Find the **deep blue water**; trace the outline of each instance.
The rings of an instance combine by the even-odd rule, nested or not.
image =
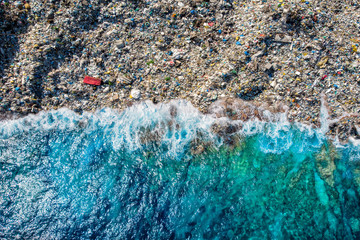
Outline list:
[[[181,101],[156,106],[146,103],[132,107],[121,113],[109,109],[78,115],[69,110],[63,109],[0,123],[0,239],[355,239],[360,238],[360,147],[355,144],[339,145],[327,140],[321,129],[312,129],[300,124],[291,124],[287,121],[271,122],[250,121],[243,124],[241,129],[224,137],[213,132],[212,125],[220,120],[201,114],[188,103]]]

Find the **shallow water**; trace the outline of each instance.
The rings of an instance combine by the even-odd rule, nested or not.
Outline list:
[[[327,140],[322,129],[313,129],[300,124],[291,124],[281,117],[275,122],[250,121],[243,124],[242,129],[230,135],[231,141],[214,134],[210,127],[217,121],[223,121],[201,114],[184,100],[167,104],[152,105],[148,102],[132,107],[121,113],[109,109],[78,115],[69,110],[63,109],[0,123],[0,238],[9,239],[218,239],[306,239],[351,239],[360,238],[360,147],[353,144],[343,145],[335,144]]]

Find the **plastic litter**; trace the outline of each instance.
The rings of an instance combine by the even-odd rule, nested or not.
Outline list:
[[[101,85],[101,79],[95,78],[89,76],[85,76],[84,80],[83,81],[84,83],[92,85],[97,85],[97,86]]]

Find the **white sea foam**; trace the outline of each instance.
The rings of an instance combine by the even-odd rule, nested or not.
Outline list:
[[[184,146],[190,142],[195,137],[198,131],[208,131],[215,120],[215,119],[209,116],[202,114],[187,101],[179,100],[181,101],[173,101],[167,104],[163,104],[163,103],[155,105],[152,102],[148,101],[135,105],[127,109],[120,114],[120,118],[116,125],[114,135],[112,139],[115,147],[120,148],[126,144],[132,150],[140,148],[144,138],[146,138],[145,134],[149,134],[149,139],[144,140],[151,140],[152,133],[156,134],[164,144],[168,145],[173,152],[178,152],[183,150]]]
[[[36,115],[30,115],[19,119],[2,121],[0,127],[0,139],[6,139],[19,134],[41,131],[81,131],[85,134],[92,136],[101,130],[104,137],[111,140],[114,149],[120,149],[125,147],[130,151],[140,150],[143,144],[152,144],[159,142],[167,146],[170,153],[175,154],[183,152],[185,147],[201,132],[208,141],[219,144],[217,135],[211,131],[211,126],[215,123],[227,122],[233,124],[242,126],[237,133],[245,137],[260,134],[259,146],[262,151],[272,153],[281,153],[295,146],[298,151],[306,151],[308,147],[319,147],[326,139],[325,134],[329,129],[329,125],[334,122],[330,119],[325,100],[323,97],[320,116],[321,127],[317,128],[297,122],[290,124],[286,112],[274,113],[267,111],[263,112],[265,119],[271,119],[271,121],[260,120],[256,118],[251,118],[247,121],[231,120],[225,117],[217,117],[213,114],[203,114],[189,102],[184,100],[175,100],[167,103],[154,104],[148,100],[134,105],[121,112],[108,108],[101,109],[93,113],[85,112],[81,115],[67,109],[44,111]],[[354,139],[350,139],[353,146],[360,146],[359,141]],[[335,144],[341,144],[335,140]]]

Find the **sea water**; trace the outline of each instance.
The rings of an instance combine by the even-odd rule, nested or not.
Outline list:
[[[187,101],[176,101],[157,105],[146,102],[133,106],[120,113],[114,110],[106,109],[80,115],[66,109],[44,112],[34,116],[0,122],[0,239],[337,239],[360,239],[360,147],[354,142],[343,145],[327,139],[323,128],[314,128],[297,123],[289,123],[284,116],[270,122],[251,120],[241,123],[242,127],[226,136],[220,136],[211,129],[215,122],[236,122],[201,114]]]

